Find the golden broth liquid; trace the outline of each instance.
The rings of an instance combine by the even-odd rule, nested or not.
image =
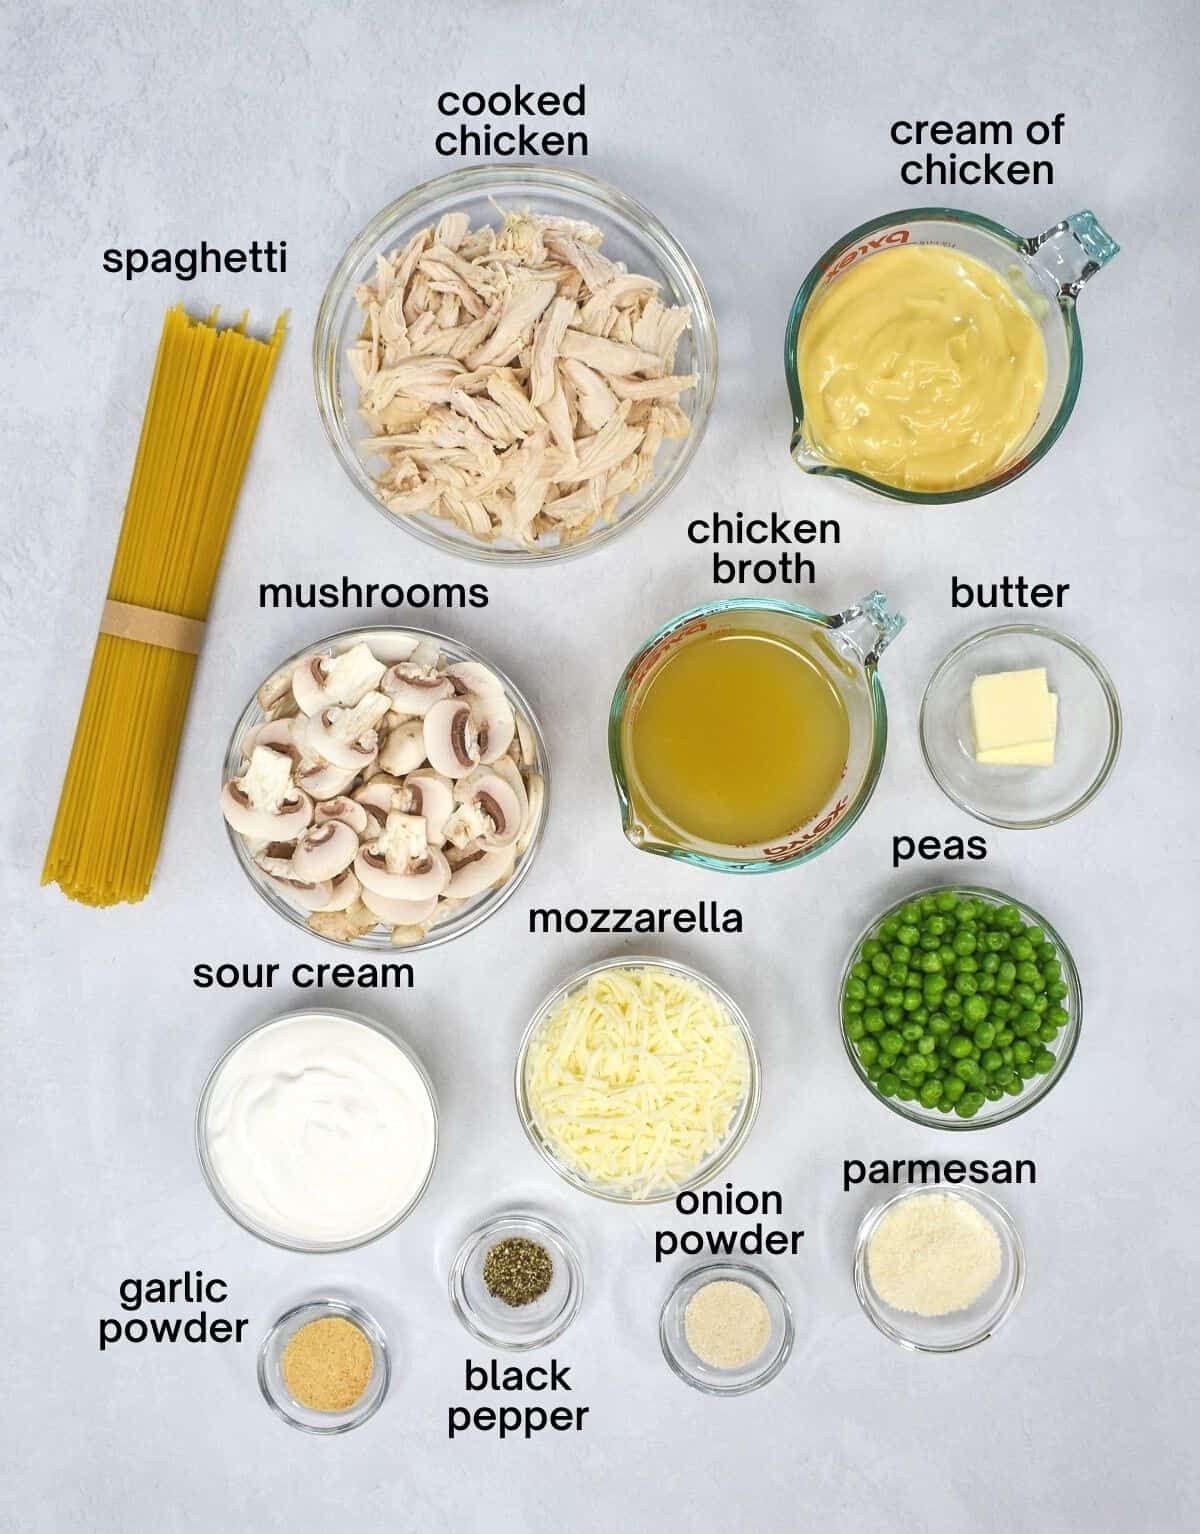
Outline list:
[[[653,673],[637,708],[622,724],[622,742],[634,811],[646,830],[666,841],[682,838],[723,846],[760,845],[782,837],[814,818],[830,798],[848,760],[849,723],[843,698],[813,657],[772,633],[723,630],[681,644]]]

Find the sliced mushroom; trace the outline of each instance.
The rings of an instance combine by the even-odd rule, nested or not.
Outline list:
[[[376,689],[385,669],[365,643],[360,643],[334,657],[313,654],[303,658],[292,673],[291,686],[297,702],[304,713],[311,716],[328,707],[354,707],[369,693]]]
[[[402,781],[388,774],[379,774],[368,783],[355,790],[352,797],[367,813],[372,822],[367,834],[373,837],[384,829],[388,812],[403,807],[396,797],[396,790],[403,790]]]
[[[421,667],[409,661],[392,666],[384,675],[380,685],[391,701],[392,708],[407,715],[423,717],[436,702],[454,695],[454,684],[443,674],[439,673],[432,667]]]
[[[545,798],[545,789],[544,780],[540,774],[530,773],[525,780],[528,803],[528,808],[523,827],[515,845],[516,852],[519,856],[526,851],[532,840],[543,813]]]
[[[351,767],[339,767],[327,762],[314,759],[309,765],[301,767],[296,773],[296,784],[315,801],[328,801],[343,795],[354,783],[358,775],[358,769]]]
[[[333,894],[331,881],[312,882],[296,878],[290,860],[278,855],[277,844],[272,844],[267,851],[256,856],[255,861],[269,881],[291,902],[308,911],[317,911],[326,907]]]
[[[242,776],[227,783],[222,790],[221,803],[224,816],[234,830],[247,837],[259,840],[291,841],[311,823],[313,811],[312,800],[292,782],[292,762],[289,756],[272,748],[259,746],[254,749],[247,769]]]
[[[490,669],[478,662],[461,662],[446,668],[446,674],[452,681],[456,693],[466,697],[471,706],[472,718],[476,733],[480,761],[487,763],[494,761],[508,750],[516,730],[515,716],[502,682]]]
[[[292,872],[297,879],[314,883],[331,880],[344,873],[352,864],[359,849],[359,838],[350,826],[336,820],[329,820],[310,828],[298,839],[292,859]]]
[[[392,775],[401,777],[419,767],[426,760],[426,750],[424,736],[424,721],[420,718],[411,718],[388,732],[379,749],[378,762],[382,769]]]
[[[446,838],[445,826],[454,808],[454,789],[452,781],[429,768],[424,768],[407,775],[404,781],[407,813],[419,815],[425,820],[428,844],[434,847],[442,847]]]
[[[377,754],[379,743],[376,727],[388,711],[390,701],[382,692],[367,692],[353,708],[328,706],[311,716],[305,738],[310,750],[335,766],[361,771]]]
[[[460,780],[455,786],[455,796],[462,808],[474,812],[477,824],[483,824],[477,838],[485,849],[491,850],[513,846],[523,829],[529,808],[524,783],[515,767],[509,773],[496,766],[480,766]]]
[[[467,699],[455,697],[435,704],[425,717],[423,734],[426,754],[434,770],[451,779],[458,779],[470,771],[479,762],[479,751],[471,704]]]
[[[354,863],[355,871],[365,890],[391,898],[415,901],[440,894],[449,881],[450,868],[442,851],[428,846],[424,820],[393,809],[388,815],[382,835],[359,850]]]
[[[359,902],[362,893],[360,884],[352,869],[348,868],[330,880],[332,893],[329,903],[321,909],[328,912],[346,911]]]
[[[275,717],[275,711],[290,698],[292,691],[292,679],[295,669],[294,663],[285,666],[274,672],[258,690],[256,696],[260,707],[267,716]]]
[[[421,925],[433,915],[439,903],[438,896],[433,895],[421,900],[411,900],[391,898],[369,889],[363,888],[363,903],[383,921],[392,925],[405,926]]]
[[[328,821],[336,821],[346,824],[360,838],[366,835],[372,824],[372,818],[364,806],[349,797],[337,796],[316,805],[314,816],[315,824],[320,825]]]
[[[450,898],[469,898],[500,883],[511,872],[515,859],[515,847],[489,850],[474,842],[465,849],[456,850],[450,879],[443,893]]]

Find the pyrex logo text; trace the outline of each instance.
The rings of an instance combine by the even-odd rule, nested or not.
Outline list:
[[[910,237],[910,232],[907,228],[891,230],[843,253],[826,272],[823,282],[828,282],[860,257],[867,255],[887,245],[901,245],[907,243]]]

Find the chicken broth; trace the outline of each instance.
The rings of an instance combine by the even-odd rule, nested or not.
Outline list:
[[[846,765],[850,725],[842,696],[814,655],[772,633],[726,629],[707,633],[676,648],[650,677],[636,706],[628,711],[622,726],[622,748],[629,770],[629,788],[634,811],[646,831],[667,841],[680,839],[724,847],[760,845],[779,839],[815,818],[831,798]]]

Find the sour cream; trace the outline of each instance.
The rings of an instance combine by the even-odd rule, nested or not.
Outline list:
[[[340,1013],[292,1014],[253,1031],[234,1047],[219,1066],[207,1092],[201,1126],[208,1170],[216,1189],[238,1219],[284,1245],[350,1246],[370,1238],[395,1221],[422,1193],[436,1155],[436,1119],[432,1093],[421,1070],[395,1042],[373,1027]]]

